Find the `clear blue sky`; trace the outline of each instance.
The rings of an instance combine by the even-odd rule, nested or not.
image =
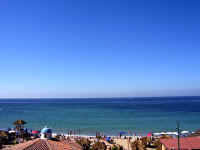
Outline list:
[[[102,0],[0,0],[0,97],[98,97],[133,96],[165,96],[188,95],[200,95],[200,1],[195,0]]]

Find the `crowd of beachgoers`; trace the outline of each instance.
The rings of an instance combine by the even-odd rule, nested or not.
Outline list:
[[[153,133],[149,132],[148,134],[144,136],[130,135],[130,133],[124,132],[125,131],[120,132],[118,136],[108,136],[104,135],[97,131],[95,136],[80,135],[80,133],[79,129],[76,133],[71,131],[65,134],[61,134],[53,133],[52,129],[46,127],[41,130],[29,130],[23,127],[26,123],[26,122],[22,120],[18,120],[14,122],[15,128],[13,129],[0,129],[0,148],[7,150],[6,149],[7,147],[11,147],[14,145],[27,142],[28,141],[33,140],[38,138],[43,139],[47,138],[56,141],[74,141],[80,145],[83,150],[102,150],[106,149],[113,150],[121,149],[128,150],[134,150],[139,149],[137,150],[154,149],[161,149],[159,141],[160,139],[169,138],[175,138],[179,135],[178,134],[177,132],[169,132]],[[191,135],[195,133],[187,131],[181,131],[181,135],[182,137],[186,137]]]

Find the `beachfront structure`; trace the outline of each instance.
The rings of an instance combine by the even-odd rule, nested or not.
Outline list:
[[[46,127],[42,129],[40,135],[41,133],[41,137],[39,138],[44,139],[51,139],[52,137],[52,130],[49,128]]]
[[[200,137],[187,137],[183,138],[180,138],[180,150],[199,150],[200,148]],[[175,139],[173,138],[169,139],[160,139],[160,141],[162,145],[162,150],[178,150],[178,140],[176,137]]]
[[[25,124],[27,123],[23,120],[16,120],[13,124],[15,125],[17,130],[20,131],[22,130],[20,129],[23,129]]]

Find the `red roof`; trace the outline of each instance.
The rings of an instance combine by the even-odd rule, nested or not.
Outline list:
[[[200,137],[187,137],[183,138],[180,138],[180,149],[183,150],[189,150],[196,149],[200,149]],[[177,150],[178,148],[178,143],[177,145],[178,141],[176,137],[176,139],[171,138],[173,139],[160,139],[160,141],[166,148],[170,150],[173,149]]]
[[[77,143],[74,142],[70,142],[72,143],[66,142],[54,141],[50,140],[34,139],[36,140],[29,141],[24,143],[18,144],[14,146],[9,150],[80,150],[82,149],[81,146],[75,144]]]

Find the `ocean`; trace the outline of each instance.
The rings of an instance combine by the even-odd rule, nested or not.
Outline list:
[[[176,129],[176,122],[179,121],[181,129],[184,130],[194,131],[200,128],[200,97],[146,97],[142,98],[111,98],[67,99],[58,99],[54,98],[48,99],[0,99],[0,128],[13,127],[13,122],[18,119],[24,120],[28,123],[24,126],[31,129],[40,129],[46,126],[52,128],[54,132],[66,133],[70,130],[75,130],[80,129],[81,134],[86,135],[95,135],[96,131],[98,131],[108,135],[118,135],[119,132],[123,131],[138,135],[147,133],[148,132],[175,131]]]

